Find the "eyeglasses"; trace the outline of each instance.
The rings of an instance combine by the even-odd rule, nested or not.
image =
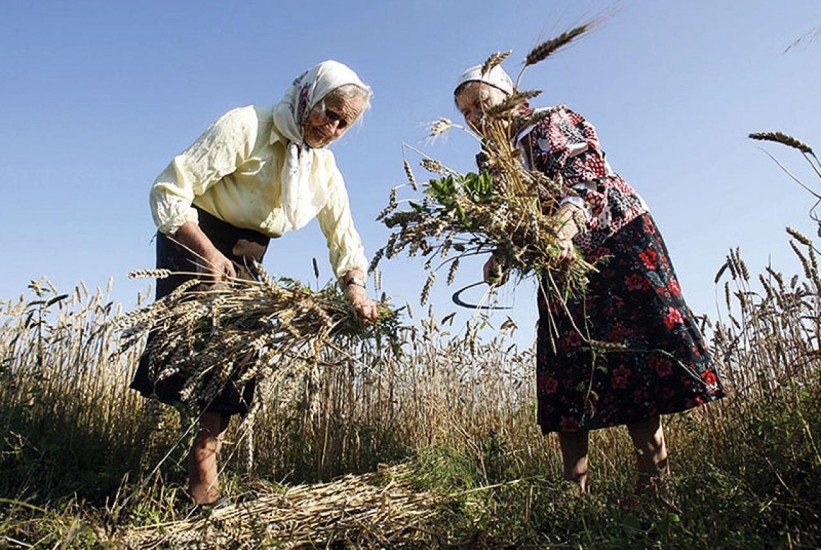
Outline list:
[[[327,107],[324,98],[317,107],[323,114],[326,120],[331,123],[337,122],[337,128],[342,129],[349,125],[349,121],[344,118],[337,112]]]
[[[339,129],[344,128],[348,125],[348,121],[344,119],[341,115],[330,109],[324,107],[324,115],[326,119],[330,122],[336,122]]]

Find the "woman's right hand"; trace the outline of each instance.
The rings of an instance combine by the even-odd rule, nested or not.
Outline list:
[[[211,276],[213,282],[218,283],[236,277],[236,272],[232,262],[215,247],[196,222],[189,221],[179,228],[174,235],[175,239],[198,257],[198,271]]]
[[[569,265],[577,259],[577,252],[573,242],[574,237],[578,234],[580,227],[576,220],[576,216],[582,216],[580,208],[572,203],[568,202],[561,205],[555,219],[558,251],[556,255],[556,259],[559,265],[565,266]]]
[[[199,268],[202,272],[206,273],[212,277],[215,283],[226,281],[232,278],[236,278],[236,271],[232,262],[217,249],[212,246],[210,250],[204,251],[202,261],[203,265]]]

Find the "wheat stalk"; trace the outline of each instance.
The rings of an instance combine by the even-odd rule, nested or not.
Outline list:
[[[543,92],[540,90],[529,90],[531,91],[516,92],[497,105],[490,108],[485,112],[485,116],[496,117],[507,114],[512,110],[526,103],[529,99],[533,99]]]
[[[762,132],[750,133],[748,137],[755,140],[775,142],[780,143],[789,147],[794,148],[806,154],[813,154],[811,147],[805,143],[789,135],[779,131],[775,132]]]
[[[544,41],[536,46],[528,53],[524,60],[524,66],[534,65],[544,60],[587,32],[590,28],[590,23],[585,23],[562,33],[556,37]]]
[[[384,302],[378,305],[380,320],[374,325],[363,325],[354,309],[334,286],[315,292],[297,282],[271,278],[259,264],[260,281],[237,280],[233,285],[206,285],[200,290],[178,291],[146,307],[127,314],[116,321],[116,327],[124,336],[123,351],[138,341],[141,334],[152,332],[151,345],[146,349],[151,377],[159,381],[180,372],[187,378],[180,397],[192,410],[209,401],[235,373],[243,373],[242,384],[270,373],[268,362],[275,357],[291,357],[291,361],[278,363],[278,368],[303,370],[317,363],[322,350],[339,338],[394,338],[398,327],[397,313]],[[196,285],[202,282],[194,280],[187,283]]]
[[[487,60],[483,64],[481,68],[481,75],[485,75],[491,71],[495,67],[502,63],[512,52],[512,50],[507,50],[502,52],[495,52],[489,56]]]

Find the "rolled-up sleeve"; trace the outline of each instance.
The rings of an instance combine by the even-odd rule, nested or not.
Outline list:
[[[349,201],[343,177],[334,164],[331,170],[330,193],[327,203],[317,216],[321,229],[327,240],[330,262],[338,281],[342,283],[343,278],[350,270],[357,269],[367,274],[368,263],[359,233],[355,228],[350,209]],[[333,163],[333,157],[328,160]]]
[[[150,195],[150,205],[155,224],[160,232],[172,235],[188,221],[198,222],[196,210],[192,206],[192,201],[227,175],[233,173],[251,153],[257,138],[259,122],[253,107],[243,107],[229,111],[215,122],[187,149],[175,157],[154,182]]]

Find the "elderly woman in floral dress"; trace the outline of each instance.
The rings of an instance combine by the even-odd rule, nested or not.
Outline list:
[[[639,477],[635,493],[642,494],[670,470],[661,416],[690,409],[722,397],[724,392],[693,315],[686,305],[665,245],[643,198],[610,167],[593,126],[582,116],[563,106],[533,126],[510,129],[528,167],[552,178],[559,176],[569,191],[558,209],[560,260],[570,262],[580,253],[589,263],[600,260],[599,271],[590,274],[587,291],[563,305],[553,296],[540,290],[538,302],[537,377],[538,420],[544,434],[558,432],[566,479],[574,481],[586,493],[588,470],[588,431],[625,424],[635,447]],[[499,65],[485,74],[479,65],[466,70],[458,80],[453,98],[468,124],[481,135],[485,132],[484,113],[515,92],[512,80]],[[594,340],[619,344],[619,351],[593,351],[587,343]],[[485,265],[485,279],[490,281],[499,274],[500,267],[492,257]],[[525,104],[523,115],[534,111]]]
[[[279,103],[272,107],[248,106],[231,110],[215,121],[193,145],[175,157],[155,181],[149,199],[157,228],[157,266],[176,272],[201,272],[213,282],[236,277],[254,278],[254,262],[261,262],[270,240],[301,228],[316,217],[327,240],[330,262],[348,300],[366,321],[376,318],[376,305],[365,293],[365,276],[368,265],[359,234],[354,227],[344,180],[327,145],[343,136],[369,106],[371,91],[348,66],[335,61],[324,61],[296,78]],[[229,379],[220,395],[208,403],[200,403],[199,431],[188,456],[189,494],[197,504],[208,505],[222,500],[217,479],[217,456],[230,415],[248,413],[254,389],[252,382],[238,390]],[[144,354],[131,386],[145,395],[177,406],[185,379],[181,374],[159,379],[152,376],[148,354]],[[193,276],[177,275],[158,281],[157,298],[165,296]]]

